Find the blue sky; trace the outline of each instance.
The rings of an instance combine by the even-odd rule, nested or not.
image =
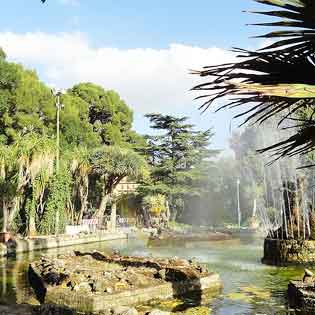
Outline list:
[[[226,149],[230,133],[231,113],[223,112],[217,115],[210,112],[201,116],[197,109],[198,103],[193,101],[194,94],[188,92],[189,88],[199,80],[189,75],[189,69],[219,62],[225,62],[234,58],[232,54],[223,51],[233,46],[248,48],[254,48],[262,43],[256,39],[249,39],[250,36],[260,34],[265,31],[244,25],[248,23],[261,21],[262,17],[242,12],[247,9],[255,9],[264,7],[250,0],[193,0],[166,0],[152,1],[136,0],[132,1],[122,0],[48,0],[44,6],[39,0],[16,0],[3,2],[0,24],[0,45],[7,51],[9,59],[20,62],[31,68],[36,69],[42,80],[52,85],[66,88],[79,81],[92,81],[102,85],[108,89],[116,89],[135,111],[135,128],[142,133],[148,131],[148,123],[142,118],[145,112],[157,111],[191,116],[193,123],[204,129],[214,125],[216,133],[214,146]]]
[[[255,34],[255,27],[243,27],[247,23],[255,21],[259,18],[241,11],[245,9],[262,7],[252,1],[248,0],[222,0],[218,1],[210,0],[161,0],[153,1],[137,0],[133,1],[121,0],[47,0],[46,5],[39,5],[39,0],[17,0],[13,1],[5,1],[2,5],[2,14],[0,24],[1,29],[17,32],[45,31],[51,33],[79,31],[87,33],[95,46],[101,45],[112,46],[120,48],[161,48],[166,47],[171,43],[176,42],[207,47],[215,45],[228,48],[232,45],[249,45],[248,37]]]

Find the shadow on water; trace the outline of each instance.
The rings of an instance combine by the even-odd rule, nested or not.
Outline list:
[[[179,271],[177,274],[171,273],[170,277],[166,276],[166,280],[172,283],[173,293],[174,291],[173,298],[176,299],[180,299],[183,303],[175,306],[171,311],[174,312],[181,312],[186,310],[189,308],[196,306],[200,306],[202,303],[202,288],[200,280],[197,276],[193,275],[187,279],[187,275]],[[193,291],[188,294],[183,294],[182,285],[178,283],[182,281],[188,281],[193,287]],[[187,302],[190,301],[190,303]]]

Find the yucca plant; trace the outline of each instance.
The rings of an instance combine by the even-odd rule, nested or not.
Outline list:
[[[18,211],[23,200],[26,188],[28,187],[32,187],[32,199],[33,203],[28,215],[28,229],[31,234],[35,234],[36,232],[35,222],[36,214],[42,215],[44,210],[43,200],[45,191],[49,182],[49,180],[53,173],[55,157],[55,142],[44,136],[40,137],[34,134],[30,134],[23,137],[22,136],[17,139],[13,147],[16,153],[17,172],[15,177],[17,185],[16,188],[16,193],[14,197],[12,209],[9,215],[9,224],[13,223],[14,218]]]
[[[108,202],[112,196],[117,185],[125,178],[129,178],[139,180],[148,176],[148,168],[146,162],[143,157],[133,150],[116,146],[105,146],[96,149],[90,156],[90,161],[93,174],[99,177],[102,184],[102,196],[98,211],[93,215],[98,218],[103,216]]]
[[[232,49],[238,54],[238,62],[205,67],[200,71],[193,72],[203,77],[210,77],[211,81],[203,83],[193,88],[193,90],[202,91],[207,93],[196,97],[205,100],[201,107],[205,111],[215,100],[228,96],[229,101],[219,109],[241,107],[241,113],[234,117],[244,117],[244,123],[251,122],[261,123],[270,118],[275,117],[279,120],[279,125],[286,121],[293,122],[295,133],[289,138],[259,151],[262,152],[272,150],[276,159],[282,157],[308,153],[314,149],[315,143],[315,122],[313,118],[315,111],[315,0],[253,0],[266,5],[275,6],[275,10],[263,12],[252,12],[259,14],[280,18],[280,21],[256,24],[262,26],[287,27],[287,29],[268,33],[257,37],[273,39],[273,43],[257,51],[250,51],[237,48]],[[297,114],[307,108],[310,114],[305,118],[300,118]]]

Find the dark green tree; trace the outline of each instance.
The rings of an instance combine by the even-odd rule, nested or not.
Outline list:
[[[129,141],[132,134],[131,130],[133,118],[133,114],[131,110],[115,91],[106,91],[101,87],[92,83],[81,83],[76,85],[72,89],[68,90],[71,94],[80,98],[87,103],[88,109],[89,122],[93,127],[94,131],[98,134],[101,139],[103,144],[110,145],[121,145]]]
[[[174,219],[184,210],[184,196],[195,193],[200,191],[200,187],[196,188],[194,182],[198,181],[201,175],[198,169],[203,161],[213,156],[215,152],[209,149],[210,141],[213,135],[212,130],[202,131],[195,131],[193,125],[187,122],[188,117],[176,117],[168,115],[156,114],[147,114],[146,116],[151,121],[151,127],[159,133],[153,136],[147,136],[147,146],[141,150],[147,157],[151,170],[151,180],[143,184],[139,189],[146,194],[162,194],[167,195],[172,214],[172,219]]]

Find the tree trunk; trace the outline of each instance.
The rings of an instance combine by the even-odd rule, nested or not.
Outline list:
[[[143,207],[142,210],[143,208],[143,223],[145,228],[150,228],[151,226],[149,211],[148,211],[147,207]]]
[[[14,219],[16,214],[18,211],[20,206],[21,198],[20,196],[16,196],[15,198],[14,196],[13,206],[9,214],[8,215],[8,224],[10,227]]]
[[[114,232],[116,231],[116,226],[117,210],[117,206],[115,200],[112,205],[111,212],[110,220],[111,224],[111,231]]]
[[[287,181],[283,183],[284,208],[283,215],[283,225],[278,233],[284,234],[285,238],[301,239],[301,238],[305,239],[306,238],[305,218],[302,211],[304,191],[304,178],[297,178],[296,182],[294,181]]]
[[[7,232],[8,220],[8,208],[6,203],[4,199],[2,202],[3,218],[3,222],[2,231],[3,233]]]
[[[35,216],[34,214],[30,214],[28,228],[28,236],[35,236],[37,234],[35,221]]]
[[[169,204],[168,200],[166,200],[166,216],[168,223],[170,220],[170,216],[171,216]]]
[[[100,205],[99,208],[94,215],[95,218],[99,218],[103,216],[104,216],[104,215],[106,208],[109,198],[109,196],[107,195],[103,195],[101,199]]]
[[[175,222],[177,217],[178,212],[176,207],[172,207],[172,210],[170,216],[170,220]]]
[[[83,215],[85,211],[85,206],[82,202],[81,204],[80,212],[79,214],[77,222],[79,225],[82,223]]]
[[[84,212],[87,210],[88,196],[88,182],[85,182],[85,187],[82,187],[82,185],[79,189],[80,199],[81,207],[79,216],[78,220],[78,224],[82,224],[81,223],[83,216]],[[105,208],[106,210],[106,206],[105,204]]]

